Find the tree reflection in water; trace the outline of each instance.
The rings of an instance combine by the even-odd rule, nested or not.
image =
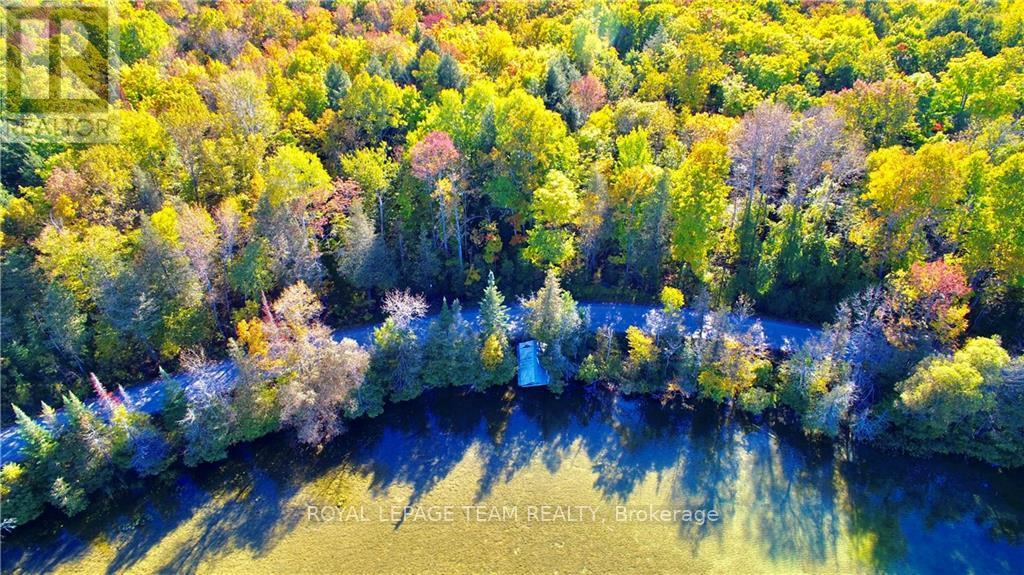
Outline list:
[[[977,464],[948,459],[923,461],[859,448],[854,464],[836,456],[830,444],[809,442],[797,432],[754,424],[735,414],[703,405],[696,408],[575,389],[556,398],[542,390],[519,390],[512,388],[480,394],[464,390],[440,390],[411,401],[390,406],[382,417],[354,422],[347,433],[318,456],[302,450],[284,433],[233,450],[228,460],[134,486],[79,518],[68,519],[52,512],[4,541],[4,569],[45,573],[106,548],[106,571],[113,573],[138,565],[152,550],[166,544],[183,524],[201,519],[188,538],[162,561],[165,571],[194,572],[210,559],[241,550],[263,558],[289,537],[303,518],[297,507],[310,499],[341,506],[376,497],[414,505],[437,488],[467,457],[479,462],[479,471],[455,480],[472,482],[471,497],[451,503],[461,505],[490,501],[497,489],[528,473],[524,497],[537,482],[558,482],[570,466],[586,465],[592,485],[580,485],[609,506],[635,501],[638,490],[647,490],[671,507],[717,510],[723,519],[716,523],[679,522],[677,545],[696,555],[705,543],[725,545],[738,536],[773,562],[814,570],[836,569],[852,560],[865,569],[907,572],[942,570],[1009,573],[1024,560],[1022,473],[1000,473]]]

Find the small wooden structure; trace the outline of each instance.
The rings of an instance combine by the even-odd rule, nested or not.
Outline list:
[[[550,377],[539,361],[539,354],[538,343],[534,340],[523,342],[518,345],[518,386],[523,387],[543,386],[550,384]]]

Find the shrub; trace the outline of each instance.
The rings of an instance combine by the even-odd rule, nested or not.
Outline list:
[[[761,414],[767,409],[773,406],[773,398],[769,392],[759,387],[753,387],[741,391],[738,397],[740,407],[746,411],[755,414]]]
[[[22,525],[38,516],[42,510],[43,500],[38,494],[29,474],[23,465],[16,463],[6,463],[0,470],[0,507],[2,507],[4,520],[12,520],[15,525]]]

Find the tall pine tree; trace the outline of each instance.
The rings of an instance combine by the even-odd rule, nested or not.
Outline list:
[[[480,351],[480,359],[484,369],[484,377],[477,379],[477,389],[504,384],[511,380],[516,370],[516,360],[508,339],[509,315],[508,307],[504,303],[504,296],[497,288],[493,272],[489,272],[487,284],[481,302],[479,323],[482,341]]]

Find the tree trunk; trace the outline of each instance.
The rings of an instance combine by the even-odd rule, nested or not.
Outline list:
[[[461,203],[456,209],[454,215],[454,220],[457,244],[457,249],[460,272],[463,268],[463,235],[460,217]]]

